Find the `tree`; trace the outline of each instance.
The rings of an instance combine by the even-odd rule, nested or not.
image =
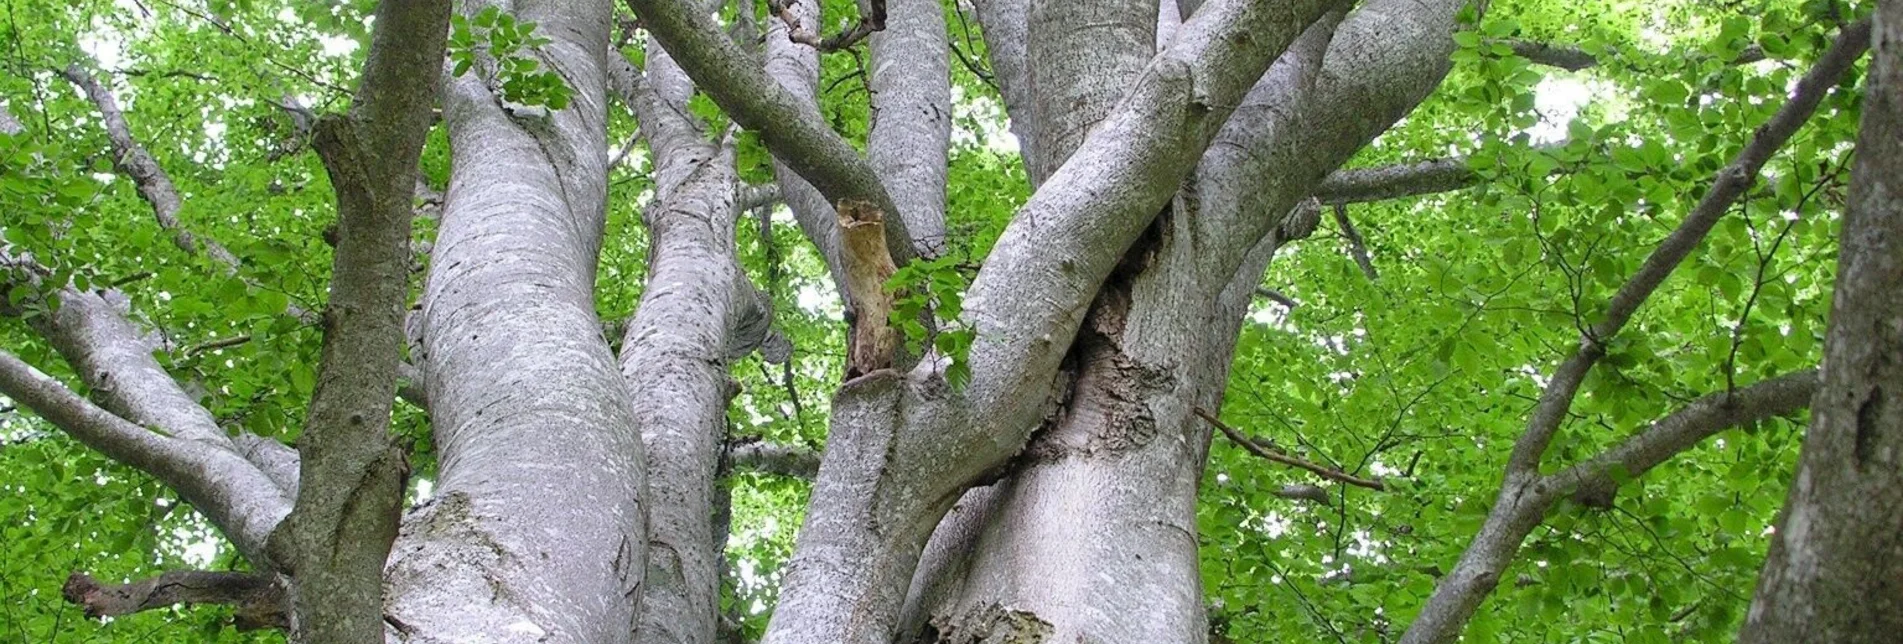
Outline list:
[[[520,0],[514,2],[198,3],[131,8],[23,1],[4,96],[1,394],[43,419],[7,418],[0,469],[23,484],[15,520],[5,547],[30,553],[0,579],[41,589],[68,571],[63,597],[130,638],[136,625],[196,620],[223,639],[224,613],[174,605],[229,604],[238,625],[285,628],[295,641],[842,642],[1393,640],[1707,637],[1734,632],[1796,449],[1788,417],[1840,385],[1816,365],[1836,212],[1852,238],[1883,184],[1866,151],[1847,179],[1859,62],[1872,28],[1828,3],[1727,7],[1378,0],[1067,2]],[[1540,104],[1556,80],[1613,97],[1563,118]],[[62,616],[29,592],[12,599],[23,634],[58,633]],[[184,570],[186,545],[224,551],[223,570]],[[1835,330],[1856,301],[1840,281]],[[1513,620],[1566,609],[1580,620]]]
[[[1879,3],[1874,19],[1871,69],[1847,206],[1823,370],[1801,462],[1745,626],[1742,642],[1773,642],[1805,637],[1851,642],[1875,642],[1893,639],[1899,627],[1898,580],[1903,578],[1903,544],[1898,544],[1898,527],[1903,524],[1903,497],[1899,497],[1898,441],[1903,439],[1903,409],[1892,393],[1903,366],[1896,357],[1903,353],[1903,305],[1892,291],[1903,275],[1898,244],[1903,237],[1903,197],[1897,184],[1903,175],[1903,3]]]

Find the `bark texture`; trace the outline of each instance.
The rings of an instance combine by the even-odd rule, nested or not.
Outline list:
[[[1894,641],[1903,630],[1903,301],[1895,292],[1903,280],[1903,1],[1879,1],[1872,31],[1873,64],[1866,80],[1861,127],[1844,223],[1821,386],[1816,396],[1800,464],[1739,641],[1746,642],[1828,641],[1853,643]]]
[[[649,277],[640,304],[623,337],[621,363],[646,451],[649,492],[648,573],[642,592],[642,617],[634,641],[642,643],[713,643],[719,611],[719,563],[725,554],[718,549],[712,510],[729,398],[735,393],[727,374],[729,345],[736,325],[747,312],[738,309],[735,290],[750,289],[738,267],[734,242],[736,177],[731,145],[711,145],[686,107],[692,84],[664,50],[649,44],[645,85],[632,100],[657,164],[657,195],[642,216],[650,234]]]
[[[449,129],[453,168],[422,306],[428,394],[440,462],[436,497],[406,517],[388,572],[394,629],[402,640],[429,641],[626,643],[634,632],[636,599],[646,570],[645,463],[632,405],[594,309],[593,292],[606,192],[605,85],[612,5],[600,0],[519,0],[512,5],[518,21],[536,22],[553,42],[540,50],[575,94],[571,106],[554,113],[505,105],[485,65],[447,83],[443,118]]]
[[[316,387],[300,442],[300,479],[294,511],[274,539],[289,539],[288,566],[293,574],[292,639],[314,644],[370,642],[383,640],[383,569],[397,531],[408,469],[403,453],[388,434],[404,341],[403,323],[409,289],[412,200],[418,174],[418,158],[431,125],[450,13],[449,0],[386,0],[378,4],[374,35],[356,99],[349,113],[319,120],[314,143],[323,159],[338,199],[337,241]]]

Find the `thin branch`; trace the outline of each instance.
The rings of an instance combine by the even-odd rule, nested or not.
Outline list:
[[[1249,437],[1223,423],[1201,407],[1194,409],[1194,413],[1222,432],[1229,439],[1256,456],[1275,462],[1305,470],[1323,478],[1351,485],[1379,491],[1387,491],[1385,484],[1379,480],[1363,478],[1297,458],[1266,449]]]
[[[193,356],[210,351],[242,345],[253,339],[251,335],[245,334],[205,342],[188,347],[182,352],[186,356]]]
[[[1564,69],[1570,71],[1577,71],[1599,65],[1603,62],[1596,56],[1574,46],[1515,39],[1507,42],[1515,55],[1525,58],[1534,63]],[[1763,60],[1767,57],[1761,46],[1754,44],[1746,48],[1729,62],[1733,65],[1741,65]]]
[[[189,254],[205,253],[225,265],[228,274],[235,274],[239,264],[238,259],[226,249],[209,238],[201,240],[183,228],[178,214],[182,207],[182,200],[170,177],[151,154],[134,138],[119,106],[109,91],[78,63],[73,63],[61,73],[65,78],[83,91],[101,114],[113,151],[114,168],[134,182],[141,196],[153,209],[155,217],[162,228],[172,233],[174,244]]]
[[[1372,281],[1378,278],[1377,271],[1373,265],[1364,241],[1348,216],[1345,204],[1335,203],[1333,210],[1334,218],[1342,233],[1349,243],[1352,256],[1368,279]]]
[[[1817,64],[1797,85],[1789,100],[1768,122],[1758,128],[1750,143],[1713,179],[1713,185],[1682,223],[1649,255],[1640,269],[1611,297],[1599,322],[1582,334],[1578,351],[1556,370],[1529,420],[1527,430],[1515,444],[1508,465],[1509,479],[1536,475],[1540,460],[1560,425],[1588,371],[1604,355],[1605,347],[1665,279],[1698,245],[1734,202],[1754,183],[1763,165],[1809,118],[1828,92],[1869,46],[1870,24],[1867,19],[1845,28]]]
[[[1263,297],[1282,305],[1286,308],[1291,309],[1298,307],[1299,303],[1288,296],[1275,290],[1264,287],[1258,287],[1255,292],[1258,296]]]
[[[886,0],[868,0],[868,11],[861,16],[854,26],[822,40],[814,34],[801,28],[797,17],[788,10],[788,3],[783,0],[771,0],[768,9],[788,26],[787,33],[789,40],[814,47],[821,52],[832,52],[853,47],[874,32],[885,29],[886,13]]]

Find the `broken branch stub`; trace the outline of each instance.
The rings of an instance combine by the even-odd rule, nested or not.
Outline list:
[[[884,214],[876,205],[866,201],[849,199],[838,203],[836,210],[841,231],[847,287],[851,301],[852,313],[847,374],[848,379],[893,366],[900,336],[888,321],[894,306],[894,297],[884,286],[898,270],[885,243]]]

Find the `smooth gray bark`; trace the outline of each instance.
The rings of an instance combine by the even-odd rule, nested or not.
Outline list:
[[[726,424],[726,407],[734,391],[728,376],[727,348],[735,325],[742,316],[733,293],[741,276],[734,243],[736,178],[731,145],[711,145],[686,107],[692,84],[664,51],[651,43],[647,50],[646,86],[632,101],[656,161],[657,197],[643,212],[651,247],[646,289],[624,336],[620,364],[635,406],[634,413],[646,451],[649,494],[648,573],[641,591],[643,606],[634,641],[641,643],[713,643],[719,609],[719,562],[713,513],[717,471]]]
[[[1903,1],[1879,1],[1872,32],[1872,65],[1866,78],[1861,126],[1844,221],[1822,377],[1796,478],[1785,506],[1740,641],[1751,643],[1818,641],[1854,643],[1894,642],[1903,629],[1903,302],[1895,291],[1903,281]]]
[[[867,143],[868,159],[892,194],[905,228],[922,257],[940,257],[946,251],[945,218],[951,115],[950,58],[942,5],[936,0],[886,0],[886,28],[869,36],[870,64],[868,84],[871,94],[872,121]]]
[[[1063,0],[1030,0],[1028,14],[1027,72],[1033,117],[1038,126],[1035,137],[1023,142],[1037,161],[1026,164],[1032,187],[1038,186],[1065,163],[1093,128],[1112,110],[1155,55],[1157,9],[1155,0],[1119,0],[1112,2],[1071,2]]]
[[[974,284],[965,309],[978,334],[970,355],[973,378],[963,393],[947,391],[930,363],[906,375],[879,371],[845,385],[835,402],[833,431],[801,536],[768,635],[769,642],[871,642],[891,639],[922,543],[959,492],[1016,454],[1051,400],[1057,366],[1078,330],[1085,308],[1126,251],[1155,217],[1243,93],[1321,10],[1319,3],[1272,7],[1241,1],[1211,4],[1137,80],[1126,98],[1012,220]],[[983,411],[985,423],[969,422],[976,409]]]
[[[826,263],[846,310],[851,311],[841,233],[833,203],[776,153],[773,164],[774,179],[781,188],[782,197],[806,237],[813,242]],[[767,24],[764,68],[767,76],[805,109],[817,114],[817,86],[819,75],[819,54],[815,48],[794,41],[790,36],[790,26],[784,20],[770,19]],[[809,33],[819,25],[819,9],[816,0],[788,0],[785,11]]]
[[[553,642],[617,643],[630,641],[636,617],[635,597],[646,570],[645,465],[631,401],[594,310],[593,291],[606,194],[605,86],[612,4],[604,0],[517,0],[513,13],[555,41],[540,51],[576,94],[569,108],[550,113],[504,107],[483,68],[448,82],[443,103],[454,165],[422,306],[429,398],[440,461],[436,497],[406,517],[390,566],[390,614],[400,639],[419,641]]]

